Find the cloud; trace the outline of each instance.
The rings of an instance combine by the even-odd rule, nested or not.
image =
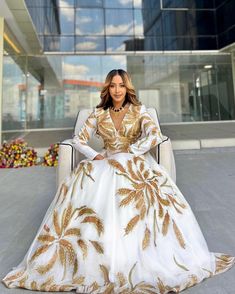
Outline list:
[[[80,15],[79,19],[79,23],[86,24],[92,22],[92,18],[91,17],[83,16],[81,17]]]
[[[73,6],[68,4],[66,1],[62,0],[60,0],[60,6],[65,8],[60,10],[62,16],[66,18],[69,21],[74,22],[74,8]]]
[[[135,8],[139,8],[142,7],[142,0],[134,0],[134,4]]]
[[[89,72],[89,68],[87,66],[83,65],[77,65],[63,62],[63,67],[64,79],[75,79],[73,78],[80,79],[84,79],[84,76]]]
[[[106,28],[106,34],[109,35],[116,35],[129,34],[133,34],[133,28],[132,23],[128,24],[121,24],[116,26],[112,25],[108,25]]]
[[[126,56],[121,56],[115,55],[117,56],[111,56],[111,59],[116,63],[117,63],[122,67],[126,68]]]
[[[74,6],[70,4],[68,4],[70,3],[65,0],[59,0],[59,6],[61,7],[74,8]]]
[[[122,42],[120,46],[115,48],[111,47],[108,47],[107,50],[109,52],[125,52],[125,44],[123,43]]]
[[[88,33],[84,31],[79,27],[78,26],[77,24],[76,29],[76,34],[79,35],[88,35]],[[93,35],[101,36],[104,35],[104,30],[102,29],[101,31],[97,32],[92,32],[92,36]]]
[[[132,3],[132,0],[119,0],[119,3],[124,6],[128,5]]]
[[[88,50],[93,50],[97,48],[97,44],[94,42],[89,41],[91,42],[86,41],[88,42],[82,42],[77,44],[76,46],[76,50],[85,50],[83,51]]]

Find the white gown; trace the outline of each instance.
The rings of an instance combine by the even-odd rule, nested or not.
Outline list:
[[[198,283],[204,279],[226,271],[234,264],[234,257],[225,254],[209,252],[206,242],[188,203],[162,166],[158,164],[148,151],[162,141],[161,134],[146,110],[145,106],[135,106],[131,104],[122,122],[120,129],[116,130],[108,110],[96,109],[89,117],[77,136],[73,140],[75,147],[85,154],[88,159],[81,161],[74,171],[61,184],[25,257],[19,265],[6,275],[2,282],[9,288],[21,287],[33,290],[50,291],[69,291],[74,290],[78,293],[116,293],[120,294],[135,293],[158,293],[179,292]],[[88,140],[95,132],[104,139],[104,160],[92,160],[98,153],[87,145]]]

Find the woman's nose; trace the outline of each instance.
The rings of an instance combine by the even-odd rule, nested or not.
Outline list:
[[[115,88],[115,92],[118,93],[120,89],[118,86],[116,87]]]

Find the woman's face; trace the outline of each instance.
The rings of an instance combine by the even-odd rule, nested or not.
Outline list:
[[[121,76],[119,75],[115,75],[112,80],[109,87],[109,92],[112,99],[114,105],[116,104],[120,104],[120,105],[124,102],[126,94],[126,88],[123,81]]]

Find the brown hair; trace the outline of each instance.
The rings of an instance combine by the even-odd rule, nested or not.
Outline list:
[[[125,71],[121,69],[115,69],[110,71],[107,75],[103,88],[101,91],[100,98],[101,96],[101,102],[95,107],[97,108],[101,108],[102,106],[105,110],[106,109],[111,106],[113,106],[112,99],[109,93],[109,88],[112,80],[115,75],[120,75],[126,88],[126,95],[124,103],[125,104],[128,102],[133,104],[136,105],[141,105],[141,103],[138,99],[136,95],[135,90],[130,78],[129,74]]]

